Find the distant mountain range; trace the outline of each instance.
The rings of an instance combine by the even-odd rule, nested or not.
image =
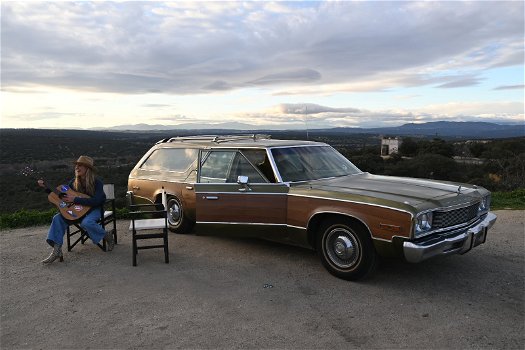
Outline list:
[[[309,132],[322,133],[374,134],[392,136],[425,136],[448,137],[487,138],[494,138],[521,137],[525,136],[525,124],[506,125],[484,122],[460,122],[439,121],[418,124],[410,123],[395,127],[361,128],[352,128],[342,127],[319,129],[310,129]],[[193,130],[214,132],[258,132],[285,131],[286,129],[282,127],[265,128],[248,124],[236,122],[225,122],[227,123],[209,124],[203,125],[191,123],[176,125],[154,125],[146,124],[124,125],[107,128],[96,128],[96,130],[119,131],[128,131],[141,132],[146,131]],[[288,130],[289,131],[298,131],[298,129]]]

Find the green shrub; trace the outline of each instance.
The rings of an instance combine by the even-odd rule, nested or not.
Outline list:
[[[525,188],[521,188],[516,190],[508,192],[492,192],[491,202],[491,209],[496,210],[504,209],[525,210]]]
[[[50,223],[52,218],[57,212],[54,208],[46,211],[30,210],[26,210],[22,209],[13,213],[5,214],[0,214],[0,229],[11,228],[16,228],[34,226],[42,225]]]

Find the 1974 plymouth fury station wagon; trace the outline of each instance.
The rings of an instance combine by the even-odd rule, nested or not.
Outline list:
[[[398,256],[414,263],[436,256],[465,253],[485,242],[488,230],[497,219],[490,211],[490,192],[483,188],[472,185],[420,179],[372,175],[360,170],[332,147],[324,143],[305,141],[272,139],[264,135],[234,135],[230,136],[204,136],[176,137],[158,141],[142,158],[129,175],[128,190],[134,192],[135,197],[155,203],[160,203],[163,189],[167,192],[170,230],[180,233],[190,232],[196,224],[197,231],[212,234],[223,233],[255,237],[316,249],[322,262],[329,272],[343,279],[356,280],[369,274],[376,264],[378,256]]]

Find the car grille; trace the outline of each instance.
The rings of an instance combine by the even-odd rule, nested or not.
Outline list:
[[[453,226],[469,222],[477,217],[478,211],[479,203],[476,203],[469,206],[453,210],[447,211],[435,211],[433,214],[433,222],[432,226],[435,229],[443,228]]]

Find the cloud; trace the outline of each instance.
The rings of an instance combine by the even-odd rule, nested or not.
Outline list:
[[[21,114],[10,116],[9,119],[20,121],[29,122],[29,123],[37,121],[39,122],[44,121],[46,122],[60,120],[67,120],[68,118],[79,119],[87,118],[86,114],[80,113],[71,113],[49,112],[39,112],[37,113],[25,114]],[[31,127],[31,124],[28,124],[27,127]]]
[[[446,88],[478,84],[485,69],[523,64],[523,2],[393,2],[364,2],[207,2],[206,6],[196,2],[2,2],[2,89],[7,90],[47,86],[89,91],[128,93],[159,92],[177,94],[204,93],[254,87],[278,87],[277,95],[306,91],[320,93],[332,91],[357,91],[361,88],[382,92],[392,86],[421,86],[435,83],[436,75],[470,76],[456,81],[443,81],[439,87]]]
[[[448,82],[437,86],[437,88],[451,88],[466,87],[470,86],[477,85],[479,84],[481,79],[472,77],[468,77],[464,78]]]
[[[509,90],[520,89],[524,89],[525,87],[525,85],[523,84],[519,85],[510,85],[500,86],[493,89],[496,90]]]
[[[167,104],[163,104],[147,103],[149,104],[144,104],[141,106],[148,108],[159,108],[172,107],[171,105]]]
[[[227,90],[231,90],[233,87],[228,84],[227,82],[223,81],[215,81],[203,87],[203,89],[207,90],[222,91]]]
[[[347,108],[333,108],[314,104],[308,103],[303,104],[281,104],[278,108],[279,111],[285,114],[302,114],[300,115],[309,114],[317,114],[330,112],[337,113],[356,113],[360,111],[359,109],[349,107]]]
[[[285,72],[276,73],[267,75],[250,82],[255,85],[270,85],[286,83],[294,83],[298,82],[302,83],[319,80],[321,79],[321,74],[315,70],[307,69],[300,69],[298,70],[293,70]]]
[[[278,126],[295,129],[337,127],[370,127],[397,126],[407,123],[420,122],[418,123],[444,120],[457,121],[483,121],[501,123],[510,123],[523,124],[524,120],[523,107],[521,103],[515,102],[466,102],[464,103],[449,103],[435,104],[415,109],[377,110],[367,110],[350,107],[336,108],[311,104],[302,104],[288,103],[277,105],[263,112],[249,113],[242,113],[236,116],[237,119],[249,124],[271,126]]]

